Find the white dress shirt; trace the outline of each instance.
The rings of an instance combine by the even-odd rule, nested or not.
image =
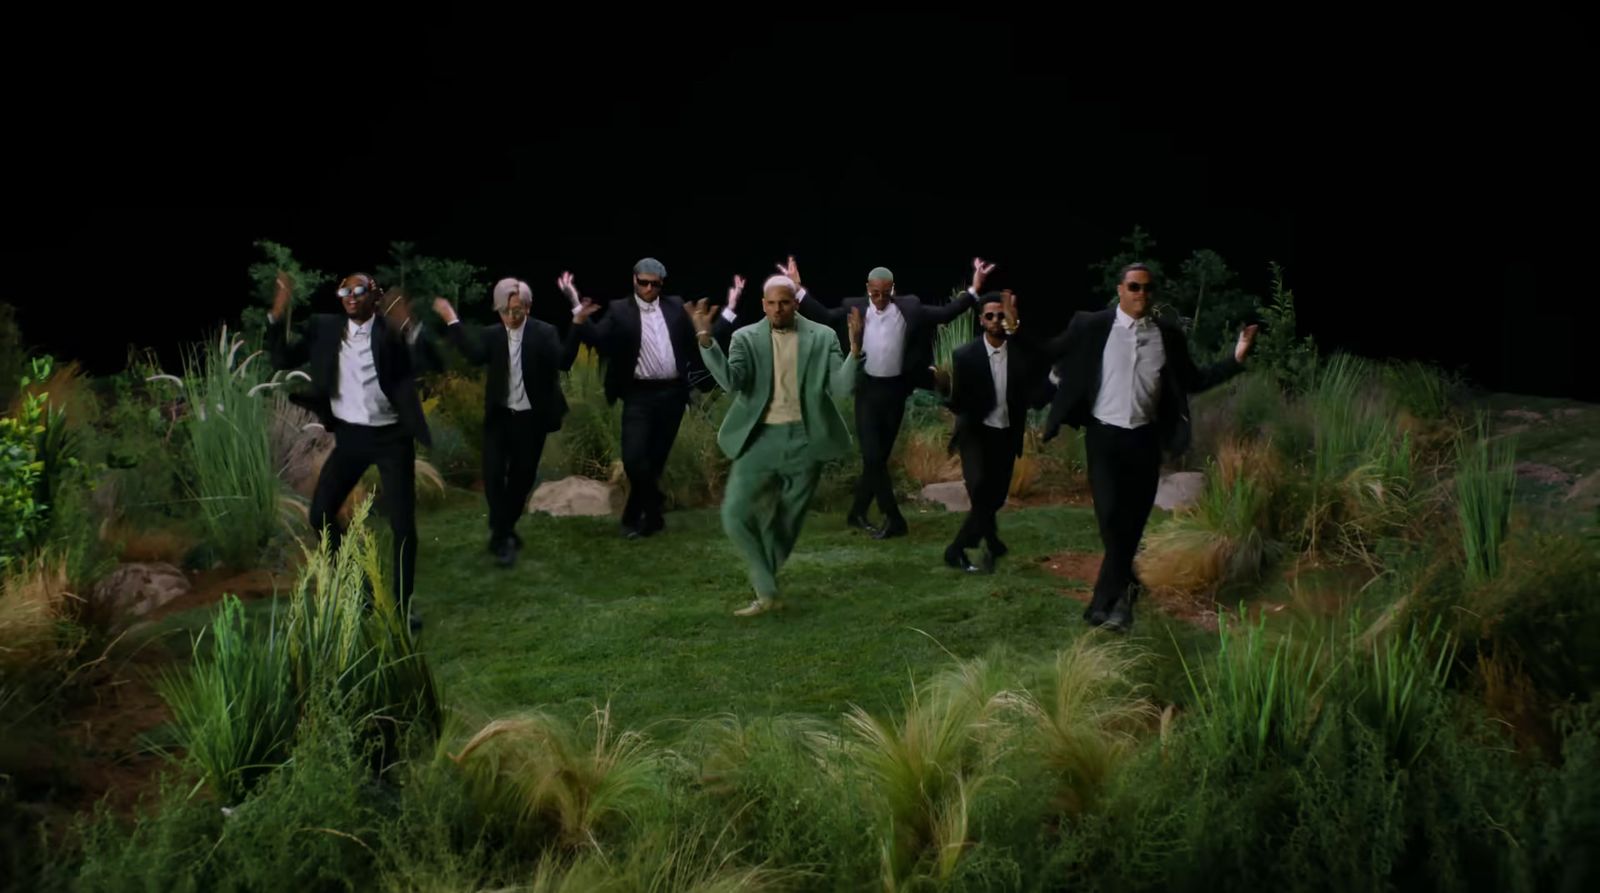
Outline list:
[[[636,379],[647,380],[670,380],[678,377],[675,355],[663,313],[660,307],[660,299],[648,303],[636,295],[635,299],[640,312],[641,330],[640,351],[634,374]]]
[[[1155,420],[1159,396],[1160,377],[1165,361],[1164,346],[1158,325],[1149,316],[1135,320],[1119,307],[1103,352],[1100,388],[1093,409],[1094,416],[1102,423],[1128,429],[1138,428]]]
[[[999,347],[993,347],[985,336],[983,343],[986,349],[991,373],[994,384],[996,401],[995,406],[985,418],[984,423],[987,427],[1003,429],[1010,427],[1009,406],[1007,395],[1008,382],[1007,378],[1008,348],[1004,341]]]
[[[339,351],[339,388],[331,400],[333,416],[347,423],[368,426],[383,426],[398,423],[398,416],[379,386],[371,342],[375,317],[359,325],[352,320],[347,320],[347,330]]]
[[[863,368],[866,374],[875,377],[895,377],[901,375],[908,323],[900,310],[891,300],[882,312],[869,301],[863,316],[862,348],[863,356]]]
[[[521,326],[506,329],[508,346],[507,408],[523,412],[532,408],[526,392],[523,376],[522,355],[523,337],[529,324],[525,321]]]

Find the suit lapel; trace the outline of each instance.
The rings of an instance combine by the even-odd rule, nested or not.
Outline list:
[[[760,409],[764,409],[773,392],[773,361],[771,328],[768,320],[764,319],[752,327],[754,331],[752,336],[755,367],[758,385],[756,391],[763,399]]]

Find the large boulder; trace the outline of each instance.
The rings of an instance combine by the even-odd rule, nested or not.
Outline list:
[[[580,476],[569,477],[540,484],[530,498],[527,509],[530,513],[543,512],[555,517],[606,516],[612,514],[616,489],[614,485]]]
[[[1192,506],[1197,503],[1206,486],[1206,475],[1200,472],[1177,472],[1163,476],[1160,480],[1155,498],[1155,505],[1163,510],[1172,511]]]

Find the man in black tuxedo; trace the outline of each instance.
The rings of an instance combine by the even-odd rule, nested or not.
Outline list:
[[[1065,334],[1043,344],[1021,333],[1014,295],[1008,290],[984,295],[980,310],[981,335],[957,348],[952,357],[948,405],[956,420],[949,449],[961,456],[963,476],[971,503],[970,512],[943,556],[948,566],[971,573],[992,571],[995,561],[1010,551],[998,535],[996,514],[1005,505],[1016,459],[1023,451],[1028,412],[1031,406],[1045,406],[1041,385],[1052,361],[1065,347]],[[986,546],[980,565],[974,565],[965,551],[981,543]]]
[[[568,407],[561,390],[559,374],[571,368],[579,345],[577,330],[598,307],[590,302],[575,311],[572,326],[564,340],[554,326],[530,317],[532,294],[527,283],[507,277],[495,285],[492,302],[501,321],[485,326],[465,326],[448,300],[436,297],[433,308],[445,323],[448,336],[470,363],[488,366],[485,393],[484,442],[482,446],[483,470],[490,532],[489,549],[503,568],[513,566],[522,543],[515,529],[533,489],[547,435],[559,429]]]
[[[938,326],[952,321],[973,306],[993,265],[974,258],[971,286],[953,302],[939,306],[926,305],[915,295],[896,295],[892,271],[880,266],[867,273],[866,296],[844,298],[836,308],[824,307],[802,287],[798,294],[801,315],[839,330],[853,311],[859,311],[864,319],[863,360],[855,395],[856,434],[862,457],[862,469],[846,521],[880,540],[905,535],[908,527],[895,498],[889,462],[904,416],[907,399],[915,388],[932,389],[933,340]],[[874,499],[885,518],[882,528],[873,527],[866,515]],[[799,284],[798,265],[792,255],[778,270]]]
[[[611,301],[598,321],[577,328],[581,340],[597,349],[605,360],[604,387],[608,402],[623,401],[621,444],[623,466],[629,482],[629,493],[621,521],[623,535],[630,540],[646,537],[664,529],[663,502],[659,482],[687,405],[691,387],[709,391],[715,384],[701,362],[695,332],[680,296],[662,295],[667,268],[655,258],[644,258],[633,266],[633,296]],[[570,276],[563,276],[563,289],[576,307],[576,286]],[[718,335],[730,323],[718,318]]]
[[[335,548],[341,535],[336,513],[370,465],[379,467],[381,509],[388,515],[394,540],[394,563],[400,610],[409,616],[412,629],[420,628],[420,617],[410,609],[414,580],[417,533],[415,523],[415,441],[429,446],[431,439],[414,380],[411,351],[399,330],[376,311],[383,293],[369,274],[357,273],[342,279],[337,291],[344,314],[313,314],[304,326],[301,337],[290,341],[285,320],[292,293],[286,276],[279,274],[273,307],[268,316],[267,340],[272,363],[276,369],[290,369],[309,363],[310,385],[289,399],[311,411],[335,438],[335,447],[324,463],[310,505],[309,518],[314,529],[327,531]]]
[[[1208,389],[1237,374],[1253,343],[1257,327],[1251,324],[1241,332],[1232,357],[1202,370],[1193,362],[1184,332],[1176,322],[1155,318],[1150,311],[1155,286],[1148,266],[1133,263],[1121,270],[1117,307],[1075,315],[1068,328],[1066,354],[1057,368],[1060,381],[1047,422],[1045,439],[1053,438],[1063,423],[1085,430],[1085,451],[1096,516],[1105,553],[1092,600],[1083,616],[1090,624],[1121,632],[1131,628],[1139,586],[1132,564],[1157,491],[1163,449],[1174,455],[1186,451],[1191,437],[1188,396]]]

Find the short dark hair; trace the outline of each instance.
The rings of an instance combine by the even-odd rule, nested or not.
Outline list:
[[[1126,281],[1127,275],[1131,272],[1141,271],[1146,273],[1153,279],[1155,275],[1154,271],[1146,264],[1142,262],[1136,262],[1124,266],[1120,271],[1118,280],[1119,284]]]

